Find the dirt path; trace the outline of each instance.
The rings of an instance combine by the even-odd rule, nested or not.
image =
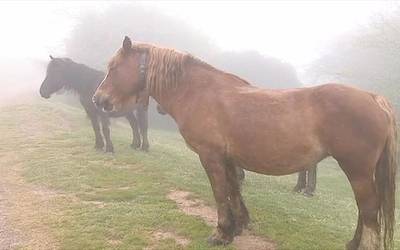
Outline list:
[[[12,249],[17,247],[23,243],[22,237],[21,233],[15,230],[12,226],[8,220],[7,215],[8,215],[6,211],[7,209],[7,201],[5,198],[5,190],[4,186],[0,181],[0,249]]]
[[[55,214],[58,210],[54,206],[55,193],[26,182],[24,180],[22,176],[22,168],[23,150],[17,151],[11,151],[9,150],[20,148],[18,138],[24,138],[24,143],[28,143],[32,140],[36,140],[45,136],[48,131],[46,126],[41,126],[43,122],[34,114],[22,115],[18,113],[14,115],[21,115],[21,121],[16,129],[3,134],[5,140],[9,144],[0,144],[0,231],[0,249],[54,249],[58,248],[58,244],[51,234],[51,229],[46,224],[48,217]]]
[[[54,213],[51,204],[51,200],[54,194],[45,190],[40,189],[23,181],[20,172],[20,166],[15,156],[11,155],[0,156],[0,174],[1,172],[0,184],[0,249],[13,249],[17,248],[30,249],[57,249],[57,243],[51,236],[51,231],[46,225],[43,219],[47,217],[50,213]]]
[[[190,197],[192,196],[190,192],[174,190],[169,193],[167,197],[171,200],[175,201],[180,209],[186,214],[199,217],[203,219],[208,225],[215,227],[217,223],[217,215],[215,209],[212,208],[204,204],[204,202],[198,199],[191,199]],[[247,229],[240,236],[236,236],[234,240],[233,244],[237,249],[242,250],[276,250],[276,243],[271,240],[256,236],[252,235]]]

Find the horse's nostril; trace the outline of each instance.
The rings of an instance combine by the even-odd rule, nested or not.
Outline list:
[[[104,99],[100,98],[102,97],[97,96],[93,96],[92,99],[92,101],[97,108],[102,108],[103,105],[104,107]]]
[[[98,99],[97,96],[93,96],[92,98],[92,102],[95,104],[97,104],[98,101],[96,100]]]
[[[109,101],[107,97],[101,96],[93,96],[92,99],[92,101],[96,107],[97,108],[106,112],[109,112],[113,110],[114,105]]]
[[[107,112],[108,112],[112,111],[114,106],[107,100],[106,99],[103,103],[103,110]]]

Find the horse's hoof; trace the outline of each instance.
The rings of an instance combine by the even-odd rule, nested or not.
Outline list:
[[[304,196],[310,198],[314,196],[314,193],[309,191],[305,191],[303,194]]]
[[[231,243],[232,241],[222,239],[214,236],[210,236],[207,241],[210,246],[225,246]]]
[[[236,236],[241,235],[244,230],[247,229],[248,229],[248,224],[249,226],[250,219],[247,212],[243,214],[240,217],[235,219],[236,223],[235,222],[234,236]],[[244,209],[247,211],[245,208]]]
[[[222,245],[224,246],[230,244],[233,240],[233,236],[230,236],[222,233],[217,230],[217,231],[212,234],[208,239],[207,241],[209,245],[214,246]]]
[[[114,148],[112,147],[106,147],[106,148],[105,152],[108,153],[114,153]]]
[[[147,152],[149,151],[149,143],[146,141],[144,141],[141,146],[141,150]]]
[[[304,188],[296,187],[298,186],[294,187],[292,191],[296,193],[301,193],[303,189]]]
[[[133,143],[129,146],[134,149],[139,149],[140,148],[140,144],[134,143]]]
[[[244,227],[242,226],[238,226],[235,228],[234,235],[234,236],[238,236],[241,235],[244,229]]]
[[[350,241],[346,244],[346,245],[345,249],[348,250],[356,250],[357,248],[357,247],[354,241],[352,240]]]

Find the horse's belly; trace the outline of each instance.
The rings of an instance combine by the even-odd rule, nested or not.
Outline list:
[[[290,174],[311,168],[324,158],[327,156],[327,155],[319,144],[304,144],[300,145],[285,145],[281,147],[274,147],[270,145],[266,147],[251,150],[251,147],[243,148],[234,155],[231,156],[237,164],[247,170],[263,174],[272,175],[285,175]]]
[[[321,160],[325,158],[320,155],[318,157],[314,156],[309,156],[311,157],[304,156],[300,158],[286,159],[286,161],[267,161],[270,159],[265,159],[265,162],[261,162],[250,160],[239,160],[238,162],[241,167],[249,171],[250,171],[262,174],[271,175],[286,175],[298,172],[304,170],[312,168]]]

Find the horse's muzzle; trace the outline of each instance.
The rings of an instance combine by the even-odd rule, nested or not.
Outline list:
[[[92,98],[93,103],[95,104],[96,108],[105,112],[110,112],[114,110],[114,105],[110,102],[108,98],[104,97],[103,97],[100,95],[94,95]]]
[[[42,97],[46,99],[49,99],[50,98],[50,94],[45,93],[42,91],[40,91],[41,98]]]

